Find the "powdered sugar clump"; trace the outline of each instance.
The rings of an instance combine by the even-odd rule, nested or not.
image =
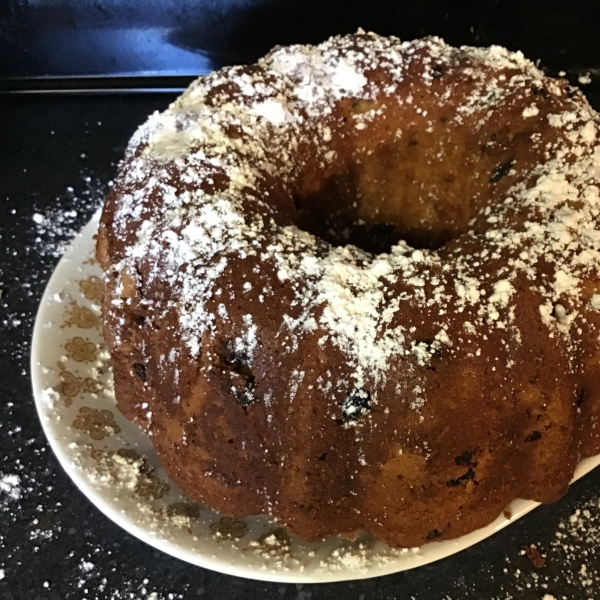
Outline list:
[[[8,475],[3,475],[0,479],[0,493],[5,495],[12,500],[16,500],[20,499],[21,495],[21,480],[19,476],[15,474]]]
[[[60,203],[55,206],[52,205],[43,211],[34,213],[32,218],[36,234],[34,242],[34,250],[44,257],[60,258],[72,240],[79,231],[81,224],[79,211],[75,208],[65,209]],[[85,201],[85,212],[99,208],[104,198],[106,186],[100,182],[93,179],[89,176],[83,176],[84,189],[77,194]],[[74,188],[70,187],[66,191],[66,196],[72,200],[76,198]],[[113,184],[109,181],[109,186]]]

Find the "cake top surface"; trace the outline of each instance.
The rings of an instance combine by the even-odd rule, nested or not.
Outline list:
[[[419,371],[441,347],[447,352],[497,330],[509,348],[523,342],[514,316],[519,287],[528,281],[540,296],[539,315],[549,334],[575,346],[585,320],[583,305],[600,310],[600,295],[582,296],[583,281],[600,277],[600,232],[597,227],[600,204],[600,147],[597,142],[599,118],[585,102],[567,101],[565,86],[546,78],[528,59],[499,47],[453,49],[437,37],[410,42],[360,33],[334,38],[318,46],[277,47],[254,67],[230,67],[198,80],[165,112],[155,114],[133,136],[117,186],[121,195],[113,226],[116,236],[133,241],[123,250],[117,270],[136,269],[141,262],[151,266],[147,283],[164,280],[177,294],[169,299],[178,312],[183,339],[192,357],[200,353],[204,335],[211,335],[218,320],[229,320],[228,304],[235,303],[235,294],[256,297],[257,310],[264,311],[274,286],[259,278],[243,282],[235,292],[224,287],[222,276],[235,262],[249,260],[275,273],[279,282],[293,290],[294,296],[280,326],[289,342],[287,352],[296,352],[301,336],[318,334],[320,345],[333,344],[346,358],[351,372],[344,386],[374,390],[385,382],[391,359],[402,358],[407,369]],[[274,206],[259,193],[266,175],[288,183],[296,174],[294,154],[309,128],[323,162],[334,160],[327,117],[333,114],[338,103],[347,98],[374,99],[379,93],[419,110],[416,97],[395,95],[395,84],[416,71],[423,86],[431,85],[437,68],[466,61],[475,90],[456,111],[455,122],[492,111],[514,90],[535,84],[564,101],[565,108],[546,117],[558,136],[545,147],[546,161],[535,166],[527,180],[513,184],[504,200],[476,217],[486,223],[485,230],[470,229],[448,250],[416,249],[401,241],[386,254],[371,254],[353,246],[333,246],[292,225],[279,223]],[[250,309],[244,316],[235,342],[237,350],[252,358],[260,339],[256,315]],[[408,308],[422,310],[435,334],[425,342],[419,329],[402,318]],[[355,115],[354,128],[362,130],[377,116],[368,112]],[[540,111],[534,104],[523,109],[520,119],[535,118]],[[391,76],[382,85],[373,74],[382,69]],[[517,227],[513,223],[516,210],[527,216]],[[450,321],[462,314],[460,332]],[[323,387],[340,384],[323,376]],[[424,400],[413,390],[415,408]],[[444,93],[451,97],[452,85]]]

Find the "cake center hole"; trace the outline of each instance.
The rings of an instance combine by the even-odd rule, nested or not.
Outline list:
[[[337,153],[338,159],[321,173],[317,164],[309,164],[293,198],[297,214],[297,225],[336,246],[352,244],[372,253],[388,252],[401,239],[414,248],[436,249],[467,231],[470,220],[488,204],[494,190],[505,185],[513,162],[504,158],[489,157],[485,146],[459,140],[456,132],[447,132],[445,114],[439,114],[433,131],[427,122],[413,124],[399,135],[395,131],[379,133],[373,124],[373,144],[368,137],[360,145],[349,141],[350,151],[341,148]],[[483,163],[480,170],[473,167],[478,161]]]

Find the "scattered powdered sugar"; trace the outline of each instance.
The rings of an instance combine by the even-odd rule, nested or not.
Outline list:
[[[593,294],[590,299],[590,303],[591,307],[595,310],[600,310],[600,294]]]
[[[384,327],[392,320],[400,299],[385,300],[385,286],[380,279],[392,273],[391,261],[383,260],[369,261],[369,257],[348,247],[332,249],[328,256],[319,261],[312,255],[302,257],[299,262],[299,272],[293,272],[290,263],[285,263],[286,273],[294,273],[293,277],[314,277],[316,282],[312,304],[323,307],[321,315],[316,321],[330,333],[332,342],[348,356],[354,369],[355,386],[361,387],[365,386],[369,372],[377,384],[383,376],[392,355],[404,353],[404,342],[403,327]],[[303,313],[308,324],[303,324],[304,329],[309,329],[314,318],[314,310]],[[399,252],[397,262],[402,262],[403,254]],[[365,262],[365,266],[359,266],[359,262]]]
[[[0,479],[0,494],[4,494],[10,499],[14,500],[18,500],[21,496],[21,490],[20,486],[21,480],[19,476],[15,474],[9,475],[3,475]]]
[[[275,126],[281,125],[289,118],[289,114],[280,102],[270,100],[257,104],[253,107],[253,111],[257,114],[263,117]]]
[[[56,205],[51,205],[42,212],[35,212],[32,218],[36,234],[33,249],[43,257],[60,258],[81,227],[81,216],[77,208],[65,209],[63,205],[65,200],[58,198]],[[76,205],[81,201],[84,205],[83,209],[86,214],[100,207],[103,200],[107,186],[89,176],[83,175],[83,189],[77,192],[76,199],[74,187],[68,187],[65,193],[67,200]],[[113,184],[109,182],[109,187]]]
[[[81,558],[77,566],[78,570],[74,583],[74,587],[85,600],[182,600],[187,596],[185,591],[170,592],[152,591],[153,585],[148,577],[141,577],[136,581],[124,578],[116,588],[108,579],[109,573],[102,568],[96,566],[94,562]],[[92,557],[97,556],[100,561],[105,557],[98,556],[102,551],[98,547],[94,552],[90,553]],[[184,590],[189,585],[183,585]]]
[[[76,233],[76,225],[78,214],[77,210],[73,209],[69,210],[63,210],[59,208],[50,210],[44,215],[37,213],[33,214],[33,220],[35,224],[38,236],[35,240],[36,244],[44,244],[46,252],[52,256],[58,258],[63,254],[70,241]]]
[[[37,297],[41,285],[44,285],[56,262],[83,224],[87,215],[100,206],[107,186],[98,180],[83,173],[77,191],[71,186],[65,189],[64,197],[58,197],[46,204],[45,208],[38,207],[32,215],[28,213],[24,239],[26,245],[20,249],[11,248],[11,241],[0,232],[0,238],[3,242],[5,250],[16,256],[18,252],[23,252],[29,257],[34,257],[26,271],[21,272],[14,282],[2,281],[3,275],[0,271],[0,331],[9,332],[17,328],[32,327],[34,315],[29,311],[24,310],[22,299]],[[12,360],[25,361],[29,358],[27,344],[8,344],[7,348]],[[21,210],[13,209],[7,218],[21,218]],[[71,206],[65,210],[65,202]]]
[[[83,171],[79,180],[68,187],[59,198],[44,198],[45,189],[37,189],[35,208],[30,205],[3,216],[23,220],[20,224],[1,223],[19,234],[16,238],[11,237],[2,226],[0,236],[3,249],[15,256],[13,273],[0,271],[0,295],[3,318],[0,322],[0,334],[10,341],[3,346],[8,355],[3,364],[17,384],[6,387],[7,396],[2,399],[3,416],[0,420],[0,434],[5,438],[8,455],[1,457],[0,486],[0,597],[5,598],[72,598],[92,600],[180,600],[186,595],[188,584],[174,585],[170,591],[159,576],[153,576],[151,581],[143,575],[151,572],[147,565],[138,565],[128,578],[123,576],[121,560],[117,570],[111,564],[122,541],[103,535],[107,532],[102,522],[92,523],[95,515],[85,507],[86,499],[73,491],[54,459],[50,460],[51,449],[40,430],[32,399],[27,392],[28,371],[25,366],[30,358],[30,335],[33,325],[37,301],[56,263],[91,214],[101,206],[108,185]],[[49,406],[58,403],[59,394],[53,390],[47,397]],[[19,403],[18,422],[15,426],[12,412],[13,403]],[[13,328],[19,328],[18,336],[11,333]],[[43,582],[42,574],[49,578]]]
[[[356,70],[355,66],[350,65],[347,61],[342,59],[338,62],[330,76],[331,81],[333,85],[346,95],[350,95],[357,96],[363,89],[367,83],[367,79],[363,74]]]
[[[235,350],[241,355],[245,356],[249,362],[249,364],[252,364],[252,358],[257,341],[257,327],[253,322],[251,313],[243,316],[243,320],[245,327],[245,331],[242,336],[235,339]]]
[[[484,48],[463,46],[461,49],[466,50],[473,56],[497,69],[516,69],[524,72],[527,76],[535,78],[540,78],[542,73],[530,60],[526,59],[521,51],[513,52],[499,45],[493,45],[488,48]]]
[[[356,95],[362,91],[367,82],[366,78],[351,64],[345,60],[337,57],[334,53],[324,55],[308,46],[294,46],[274,51],[268,59],[270,68],[293,81],[296,96],[305,106],[309,114],[314,114],[319,108],[329,111],[331,106],[330,100],[332,96],[339,98]]]
[[[398,561],[399,558],[411,556],[419,560],[420,552],[418,548],[409,548],[396,550],[388,549],[386,553],[380,544],[375,546],[360,543],[347,547],[338,548],[320,562],[320,570],[332,572],[340,571],[366,574],[375,566],[384,568],[386,565],[390,565]]]
[[[565,577],[572,583],[578,583],[583,589],[583,597],[594,597],[594,593],[600,585],[600,568],[599,564],[600,552],[600,498],[596,497],[590,500],[574,511],[568,519],[560,523],[552,545],[553,552],[557,553],[565,562],[571,572]]]
[[[536,105],[532,105],[528,107],[527,107],[523,110],[522,115],[525,118],[534,117],[538,115],[539,114],[539,110]]]

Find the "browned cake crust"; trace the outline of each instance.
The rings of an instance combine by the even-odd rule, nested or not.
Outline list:
[[[435,37],[406,43],[361,32],[332,39],[321,45],[276,49],[254,66],[227,68],[198,80],[165,113],[153,115],[132,139],[102,216],[97,253],[107,276],[103,312],[120,410],[148,432],[170,477],[192,498],[231,516],[268,513],[305,540],[365,530],[393,546],[418,546],[430,540],[457,537],[489,523],[516,497],[550,503],[565,493],[579,459],[600,452],[597,423],[600,412],[600,269],[598,116],[566,81],[547,78],[522,56],[502,49],[451,48]]]

